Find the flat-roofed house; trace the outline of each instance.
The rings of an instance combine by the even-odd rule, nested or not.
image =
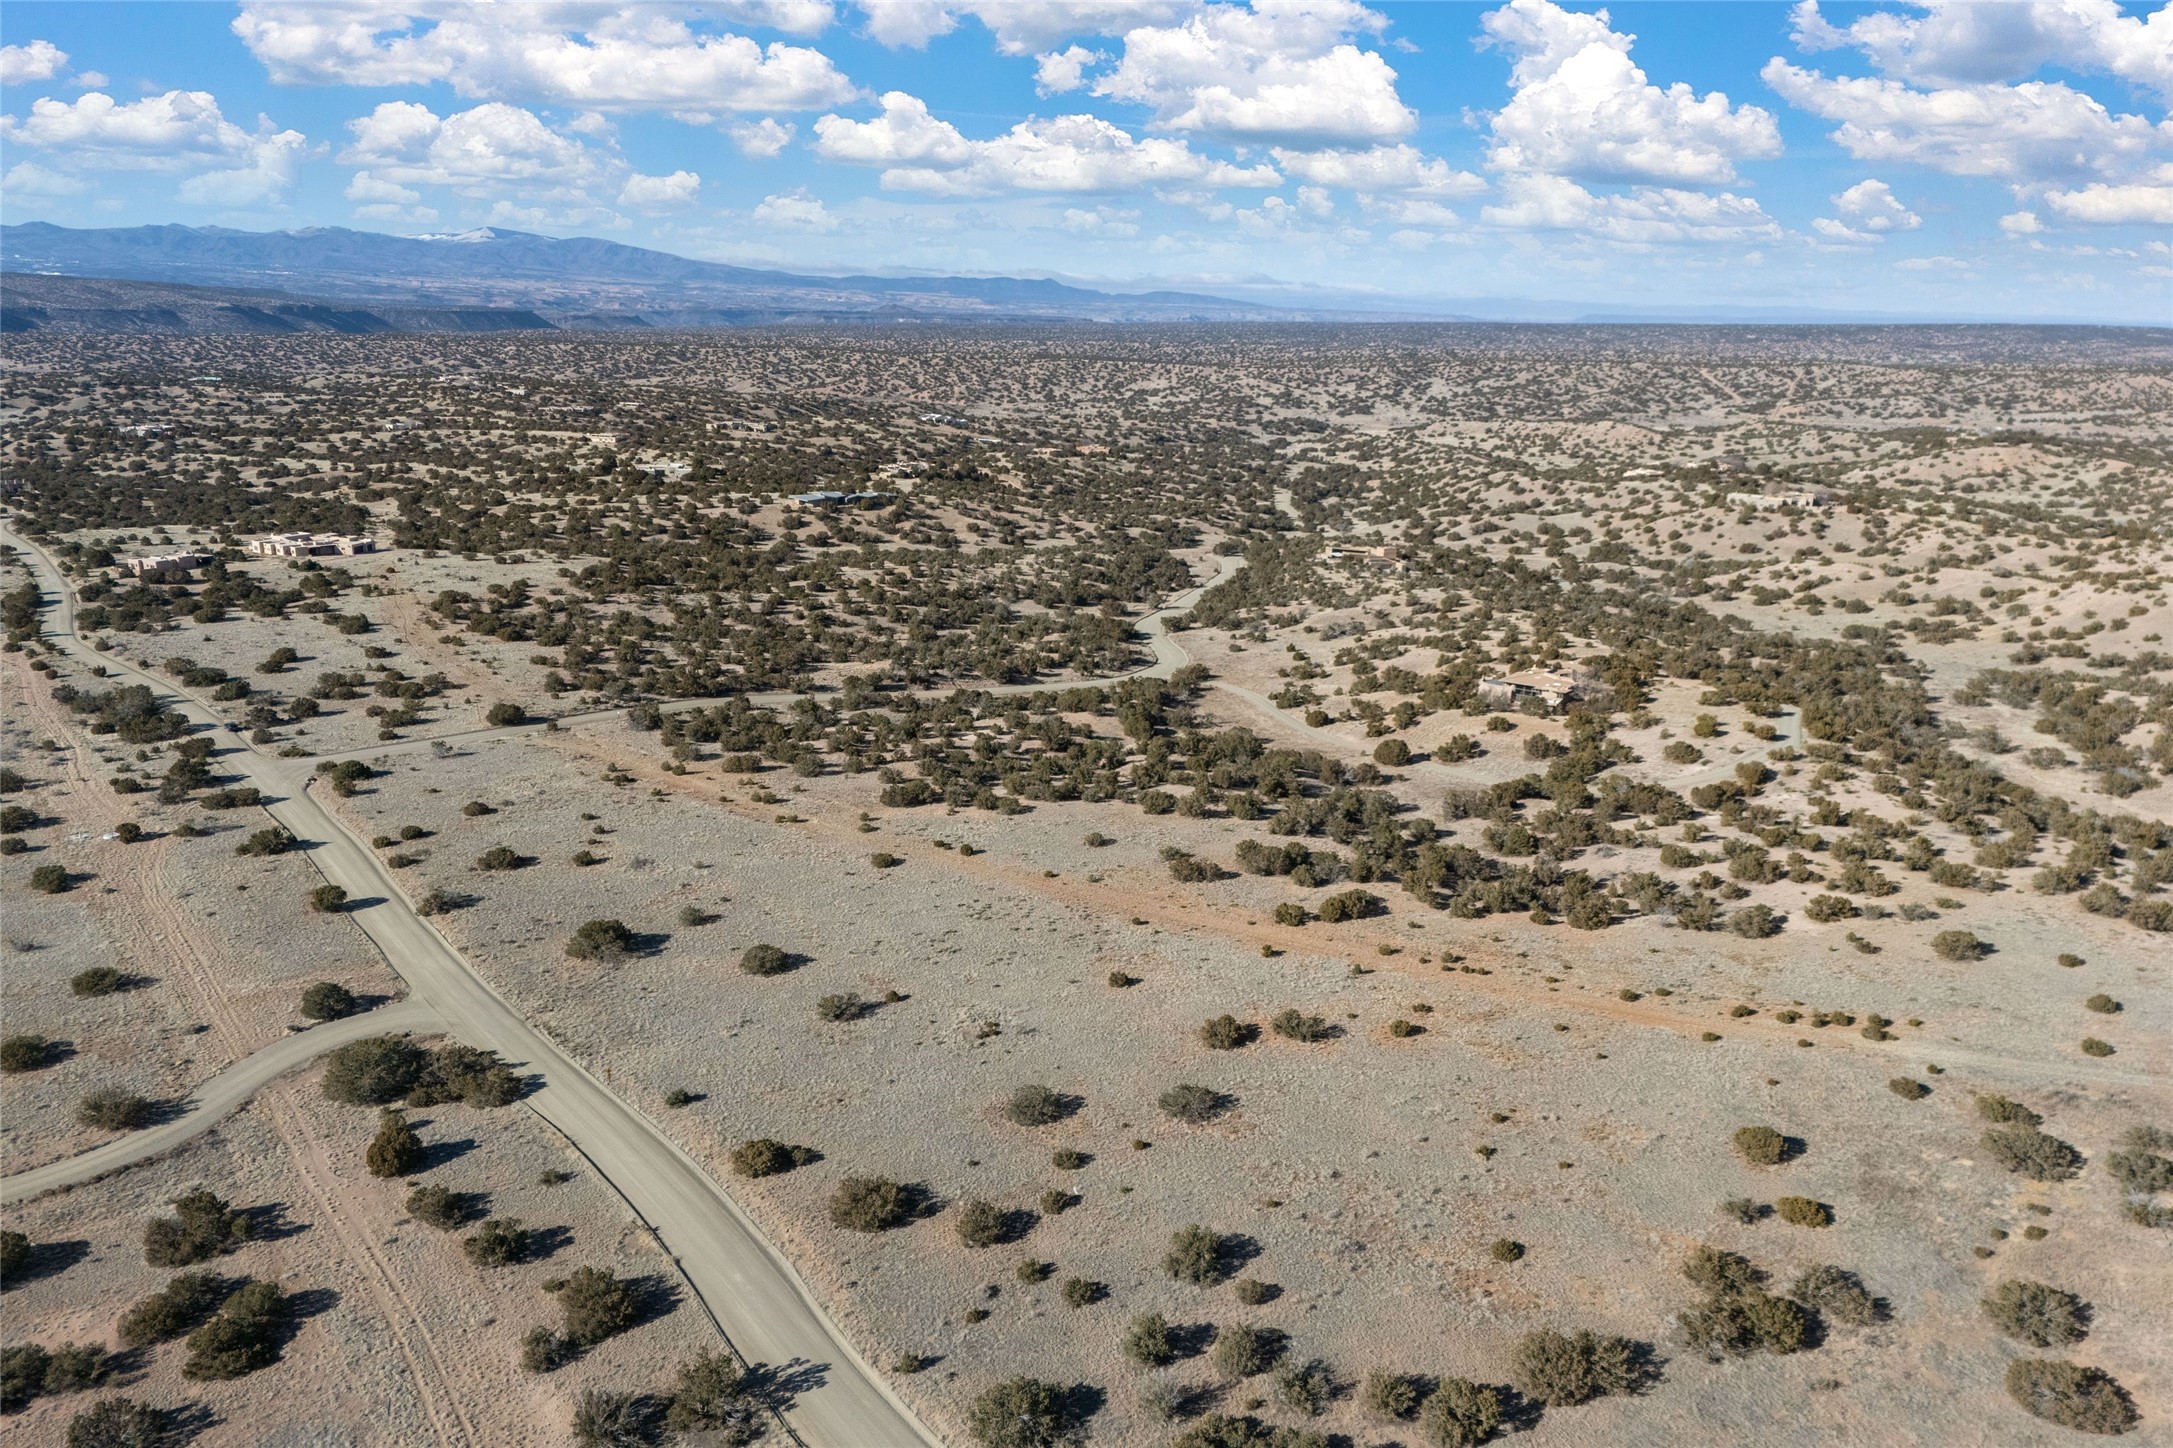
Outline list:
[[[212,560],[211,555],[193,551],[177,551],[171,553],[142,556],[126,560],[122,565],[130,575],[137,577],[176,577],[192,572]]]
[[[1479,701],[1490,707],[1514,707],[1528,700],[1538,700],[1550,709],[1558,709],[1583,693],[1584,681],[1581,676],[1563,670],[1528,670],[1496,677],[1481,678],[1478,689]]]

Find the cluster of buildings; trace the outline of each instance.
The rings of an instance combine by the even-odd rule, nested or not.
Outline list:
[[[252,540],[245,547],[252,556],[293,558],[336,555],[353,556],[378,552],[377,542],[371,535],[343,535],[290,532]],[[184,577],[214,560],[214,554],[198,550],[186,549],[147,555],[121,560],[120,567],[132,577],[166,579]]]
[[[335,555],[352,556],[377,552],[376,540],[369,535],[332,535],[297,531],[271,535],[265,538],[250,540],[245,550],[253,556],[291,558]]]
[[[1790,507],[1823,509],[1831,506],[1831,495],[1822,489],[1764,492],[1730,492],[1725,497],[1730,506],[1764,509],[1777,509]]]
[[[1562,670],[1534,669],[1480,680],[1477,693],[1481,703],[1491,708],[1513,708],[1529,700],[1538,700],[1552,711],[1583,695],[1587,684],[1586,676]]]
[[[789,496],[783,500],[785,508],[795,510],[826,510],[880,506],[891,501],[896,495],[888,492],[866,491],[847,492],[826,490],[817,490]]]
[[[1330,546],[1325,555],[1330,562],[1351,559],[1381,572],[1400,573],[1407,571],[1407,563],[1401,545],[1385,544],[1361,548]]]

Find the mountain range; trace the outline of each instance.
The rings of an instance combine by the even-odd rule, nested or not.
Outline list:
[[[593,238],[556,238],[497,228],[407,237],[328,226],[269,233],[175,225],[85,230],[32,222],[0,227],[0,267],[13,287],[31,275],[112,279],[276,294],[285,306],[310,305],[448,315],[511,310],[550,327],[700,327],[814,321],[1066,320],[1191,322],[1282,321],[1350,316],[1179,292],[1109,293],[1042,279],[958,276],[810,276],[713,263]]]

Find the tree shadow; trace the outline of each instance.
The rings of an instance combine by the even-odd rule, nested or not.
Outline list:
[[[1208,1351],[1218,1335],[1218,1330],[1212,1322],[1172,1325],[1167,1328],[1167,1337],[1170,1348],[1176,1360],[1187,1360],[1199,1357]]]
[[[163,1420],[164,1437],[159,1448],[183,1448],[225,1421],[209,1406],[199,1402],[189,1402],[156,1411]]]
[[[476,1141],[470,1138],[425,1142],[418,1171],[426,1172],[445,1165],[466,1155],[476,1147]],[[413,1123],[420,1126],[428,1122]]]
[[[750,1365],[744,1379],[746,1393],[770,1409],[780,1412],[788,1411],[801,1395],[818,1390],[826,1384],[830,1370],[828,1364],[814,1363],[802,1358],[795,1358],[780,1366],[758,1363]],[[924,1365],[938,1359],[924,1359]]]
[[[1262,1255],[1262,1249],[1256,1239],[1243,1233],[1221,1235],[1217,1239],[1216,1264],[1223,1277],[1233,1276],[1239,1270]]]
[[[246,1240],[251,1243],[289,1239],[311,1230],[310,1224],[296,1222],[288,1217],[286,1204],[282,1202],[271,1202],[244,1209],[239,1212],[248,1224],[249,1232]]]
[[[536,1262],[550,1259],[573,1243],[574,1235],[569,1227],[561,1225],[526,1228],[524,1248],[518,1260],[522,1262]]]
[[[631,1325],[637,1327],[663,1318],[676,1309],[684,1296],[681,1288],[670,1279],[658,1274],[647,1274],[626,1281],[635,1303],[635,1316]]]
[[[25,1283],[57,1275],[90,1256],[93,1246],[86,1240],[73,1239],[33,1244],[23,1267],[0,1283],[0,1290],[11,1289]]]
[[[1076,1431],[1106,1406],[1108,1393],[1100,1387],[1090,1383],[1075,1383],[1062,1391],[1060,1402],[1060,1412],[1066,1424]]]

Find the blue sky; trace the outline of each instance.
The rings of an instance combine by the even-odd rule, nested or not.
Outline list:
[[[0,62],[0,199],[6,218],[89,226],[175,221],[263,229],[335,224],[416,234],[488,226],[599,236],[717,260],[800,269],[1001,272],[1282,297],[1535,298],[1617,305],[1792,305],[1853,310],[2173,321],[2173,7],[2076,0],[1909,4],[1626,3],[1360,4],[1353,0],[742,0],[703,5],[366,0],[239,4],[11,4]]]

